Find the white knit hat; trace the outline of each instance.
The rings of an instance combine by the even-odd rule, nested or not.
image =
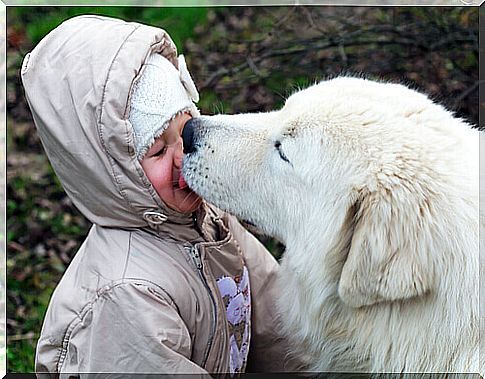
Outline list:
[[[173,64],[160,54],[154,52],[147,60],[142,75],[134,85],[130,103],[130,109],[129,120],[133,127],[135,140],[135,150],[137,158],[141,160],[157,138],[162,134],[174,117],[183,112],[189,112],[194,118],[200,114],[194,103],[199,100],[198,92],[187,69],[183,55],[178,56],[178,71]]]

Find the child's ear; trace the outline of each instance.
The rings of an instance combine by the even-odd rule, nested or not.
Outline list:
[[[417,197],[405,189],[398,189],[391,191],[377,192],[365,195],[358,204],[355,227],[347,259],[344,264],[340,279],[338,291],[341,298],[348,305],[354,307],[364,306],[383,301],[390,301],[409,298],[422,295],[433,287],[433,265],[431,261],[431,256],[433,245],[431,238],[434,238],[422,209],[418,199],[414,202],[409,200]]]

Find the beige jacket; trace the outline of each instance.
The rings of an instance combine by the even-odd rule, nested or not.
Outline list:
[[[257,240],[242,228],[233,217],[205,204],[193,215],[180,214],[166,207],[144,174],[134,152],[132,128],[127,119],[130,90],[140,74],[141,67],[151,52],[159,52],[176,64],[176,50],[167,33],[158,28],[96,16],[83,16],[68,20],[53,31],[25,58],[22,69],[22,79],[38,132],[54,170],[74,204],[94,224],[52,296],[37,348],[36,371],[54,373],[120,372],[133,373],[218,373],[231,371],[230,345],[236,341],[240,354],[245,348],[243,341],[250,342],[246,371],[288,371],[295,367],[287,362],[285,341],[279,337],[274,302],[278,289],[275,285],[278,264]],[[249,303],[246,308],[247,322],[235,326],[228,322],[226,310],[231,296],[222,297],[219,283],[223,279],[240,286],[246,266],[249,273],[249,288],[237,288]]]

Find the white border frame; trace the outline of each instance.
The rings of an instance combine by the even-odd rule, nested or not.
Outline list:
[[[98,0],[86,0],[81,3],[72,3],[68,0],[8,0],[4,2],[0,0],[0,48],[2,52],[0,60],[0,85],[1,89],[0,108],[0,179],[0,184],[0,240],[0,377],[3,378],[6,374],[7,365],[6,354],[6,290],[7,286],[6,263],[7,242],[6,217],[6,123],[6,41],[7,35],[6,24],[7,6],[54,6],[58,5],[69,6],[115,6],[119,5],[134,6],[174,7],[195,6],[244,6],[248,5],[267,6],[324,5],[357,6],[465,6],[481,7],[485,0],[374,0],[365,0],[361,2],[357,0],[281,0],[277,1],[265,0],[251,0],[247,1],[233,0],[141,0],[137,1],[129,0],[109,0],[100,4]],[[480,182],[480,212],[479,217],[485,219],[485,194],[481,189],[485,187],[485,131],[480,135],[480,159],[479,164]],[[480,325],[485,327],[485,279],[480,284]],[[485,272],[485,258],[483,254],[485,247],[485,231],[480,228],[480,274]],[[479,24],[479,60],[485,53],[485,48],[481,48],[481,35],[485,36],[485,30]],[[485,96],[481,96],[485,86],[483,84],[479,86],[479,107],[485,108]],[[484,354],[485,348],[484,338],[480,338],[480,358]],[[485,109],[479,111],[479,124],[483,126]],[[485,69],[479,63],[479,79],[481,83]],[[483,13],[485,21],[485,10],[479,9],[479,22]],[[485,367],[479,367],[483,378],[485,373]],[[481,364],[485,359],[480,359]]]

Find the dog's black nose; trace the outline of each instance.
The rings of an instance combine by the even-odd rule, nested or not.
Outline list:
[[[183,145],[183,150],[184,154],[188,154],[193,152],[196,150],[194,140],[194,128],[196,121],[192,118],[185,123],[182,133]]]

